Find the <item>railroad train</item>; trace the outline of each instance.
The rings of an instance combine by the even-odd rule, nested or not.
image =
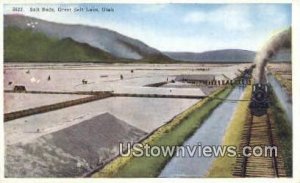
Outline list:
[[[241,76],[241,79],[242,83],[246,85],[247,84],[251,84],[252,73],[254,68],[255,68],[255,65],[252,65],[250,68],[246,68],[243,72]]]
[[[256,83],[252,85],[252,93],[251,100],[249,106],[251,114],[255,116],[261,116],[266,114],[268,109],[270,105],[269,94],[269,85],[266,81],[266,85],[265,83]],[[244,72],[242,76],[242,79],[248,81],[251,79],[252,73],[256,65],[253,65],[249,68],[244,70]]]
[[[268,109],[270,105],[269,94],[269,84],[257,83],[252,85],[252,93],[251,100],[249,106],[251,114],[255,116],[261,116],[267,114],[267,109]]]

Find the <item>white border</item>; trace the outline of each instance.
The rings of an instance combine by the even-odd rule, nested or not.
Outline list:
[[[128,183],[143,182],[147,183],[160,182],[172,182],[176,183],[187,182],[229,182],[261,182],[291,182],[300,183],[300,168],[299,166],[300,158],[297,153],[300,151],[300,144],[297,139],[300,139],[300,120],[300,105],[299,101],[300,93],[300,71],[297,70],[300,69],[300,47],[298,41],[300,41],[300,0],[222,0],[168,0],[118,0],[102,0],[98,1],[92,0],[75,0],[64,2],[61,0],[51,0],[51,3],[46,0],[3,0],[1,3],[0,12],[1,14],[0,19],[1,25],[3,25],[3,4],[27,4],[40,3],[47,4],[68,3],[152,3],[207,3],[211,4],[216,3],[292,3],[292,31],[293,43],[292,50],[293,94],[293,168],[293,178],[267,179],[269,178],[235,178],[231,179],[213,178],[126,178],[122,179],[118,178],[99,178],[95,179],[89,178],[39,178],[35,179],[31,178],[23,178],[19,179],[13,178],[4,178],[4,147],[3,122],[0,126],[0,182],[28,182],[32,183],[57,182],[74,182],[78,183],[87,182],[106,182],[117,183],[121,182]],[[0,36],[1,40],[0,45],[1,61],[0,68],[2,73],[3,73],[3,26],[0,27],[1,32]],[[0,86],[1,95],[0,100],[2,105],[0,105],[1,113],[0,121],[3,121],[3,83]],[[0,78],[3,82],[3,75],[1,73]]]

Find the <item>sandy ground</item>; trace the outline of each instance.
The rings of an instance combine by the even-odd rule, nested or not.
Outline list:
[[[291,63],[270,63],[272,64],[268,64],[268,70],[271,71],[276,78],[285,89],[292,101],[292,67]]]
[[[196,88],[201,89],[201,93],[205,94],[203,95],[208,95],[213,92],[219,88],[219,86],[207,86],[203,84],[199,85],[190,83],[182,82],[176,82],[174,83],[168,83],[164,85],[163,85],[160,87],[167,88],[171,88],[169,89],[173,90],[177,88],[181,88],[179,89],[186,88]]]
[[[110,158],[119,153],[119,143],[123,143],[134,142],[146,135],[146,133],[129,125],[125,122],[108,113],[107,113],[93,117],[93,118],[50,134],[42,136],[27,144],[23,144],[19,143],[14,145],[8,146],[6,150],[5,176],[10,177],[70,177],[79,176],[96,166],[104,160]]]
[[[20,93],[4,93],[4,113],[6,113],[23,110],[26,109],[33,108],[46,105],[67,101],[81,98],[88,97],[88,95],[78,95],[58,94],[40,94]]]
[[[290,73],[290,75],[292,71],[292,67],[291,63],[269,63],[268,65],[268,69],[270,69],[275,72],[283,72]]]
[[[161,82],[175,78],[177,75],[186,74],[214,74],[219,79],[224,79],[225,76],[231,79],[235,78],[239,73],[238,69],[243,69],[249,64],[221,65],[195,65],[191,64],[171,65],[156,65],[158,64],[136,65],[132,64],[126,65],[103,65],[99,64],[91,65],[74,65],[50,65],[42,64],[38,65],[22,64],[5,64],[4,71],[4,89],[9,90],[13,89],[14,85],[25,85],[27,90],[44,91],[113,91],[117,93],[145,93],[143,86],[150,84]],[[160,94],[168,92],[168,90],[152,89],[150,91],[148,87],[147,91],[154,93]],[[182,89],[185,95],[194,93],[201,94],[200,89],[192,91],[185,91]],[[82,85],[82,79],[88,80],[88,84]],[[206,71],[198,70],[202,68],[210,68]],[[123,80],[120,79],[120,75],[123,75]],[[51,81],[47,80],[50,75]],[[130,73],[132,69],[134,73]]]

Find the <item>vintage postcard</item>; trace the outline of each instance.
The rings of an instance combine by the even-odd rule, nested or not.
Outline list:
[[[294,179],[296,174],[293,168],[293,144],[297,140],[293,138],[293,94],[293,75],[292,70],[294,66],[292,40],[294,29],[292,25],[292,3],[171,3],[65,3],[50,3],[3,3],[3,10],[3,135],[3,179],[20,178],[93,178],[99,180],[103,178],[192,178],[273,178]]]

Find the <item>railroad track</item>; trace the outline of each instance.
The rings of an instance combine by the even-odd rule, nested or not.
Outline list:
[[[242,177],[286,177],[286,174],[283,159],[280,152],[280,148],[277,148],[277,156],[275,156],[275,152],[273,150],[272,156],[268,155],[267,157],[263,156],[254,156],[254,155],[247,157],[243,155],[243,147],[248,146],[252,147],[260,146],[264,149],[265,146],[277,146],[278,140],[275,134],[274,123],[270,118],[268,113],[260,117],[254,116],[249,113],[247,122],[245,124],[241,141],[240,148],[238,152],[239,155],[236,160],[236,164],[233,170],[233,176]],[[245,150],[246,153],[249,153],[250,151]]]

